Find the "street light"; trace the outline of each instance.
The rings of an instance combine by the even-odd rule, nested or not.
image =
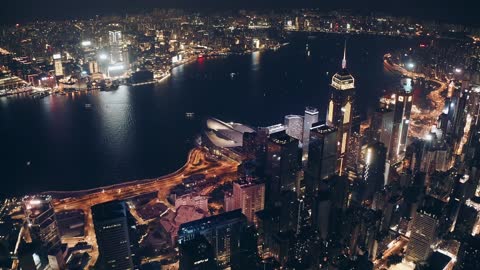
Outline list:
[[[413,69],[415,66],[415,64],[411,62],[407,64],[407,66],[409,69]]]

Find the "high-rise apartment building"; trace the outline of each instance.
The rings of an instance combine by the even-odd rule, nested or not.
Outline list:
[[[258,180],[249,181],[245,180],[238,180],[233,183],[233,196],[235,205],[235,209],[241,208],[242,212],[247,218],[248,221],[252,223],[256,223],[256,212],[260,211],[264,209],[265,199],[265,184]]]

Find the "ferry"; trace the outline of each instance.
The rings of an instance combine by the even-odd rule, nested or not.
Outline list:
[[[34,98],[43,98],[50,95],[51,94],[47,91],[44,91],[40,92],[36,92],[29,94]]]

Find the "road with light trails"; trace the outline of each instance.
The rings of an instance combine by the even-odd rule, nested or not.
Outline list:
[[[195,148],[189,154],[186,164],[181,168],[175,172],[162,177],[151,179],[134,181],[106,187],[80,191],[49,192],[54,198],[59,197],[62,199],[54,199],[53,204],[56,212],[71,210],[80,210],[84,211],[86,217],[85,226],[85,236],[82,240],[93,246],[93,251],[88,253],[93,257],[90,261],[89,266],[93,267],[98,257],[98,253],[91,211],[91,206],[115,200],[125,200],[142,195],[157,191],[159,200],[165,201],[171,189],[182,182],[184,178],[194,174],[202,173],[209,177],[217,176],[222,183],[224,177],[231,179],[232,175],[236,173],[239,163],[235,161],[227,159],[220,160],[209,157],[209,153],[204,148]],[[74,239],[65,239],[65,242],[72,244]]]
[[[420,109],[416,110],[412,110],[410,123],[409,134],[410,137],[424,138],[431,130],[432,125],[436,124],[438,118],[443,111],[445,103],[445,98],[440,94],[447,89],[448,85],[447,83],[437,79],[433,78],[426,78],[424,74],[409,71],[402,67],[396,64],[386,60],[384,60],[384,65],[385,69],[390,71],[397,72],[405,76],[410,77],[414,79],[419,78],[423,78],[427,80],[435,83],[440,86],[429,93],[427,97],[433,104],[434,108],[430,110]],[[415,106],[418,108],[420,107],[415,104],[415,100],[413,100]]]

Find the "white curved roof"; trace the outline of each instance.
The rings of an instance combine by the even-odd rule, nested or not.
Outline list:
[[[246,132],[255,132],[252,128],[239,123],[226,123],[222,121],[215,118],[209,118],[206,123],[208,129],[205,133],[212,143],[214,143],[216,146],[229,148],[233,147],[242,146],[243,142],[243,134]]]

